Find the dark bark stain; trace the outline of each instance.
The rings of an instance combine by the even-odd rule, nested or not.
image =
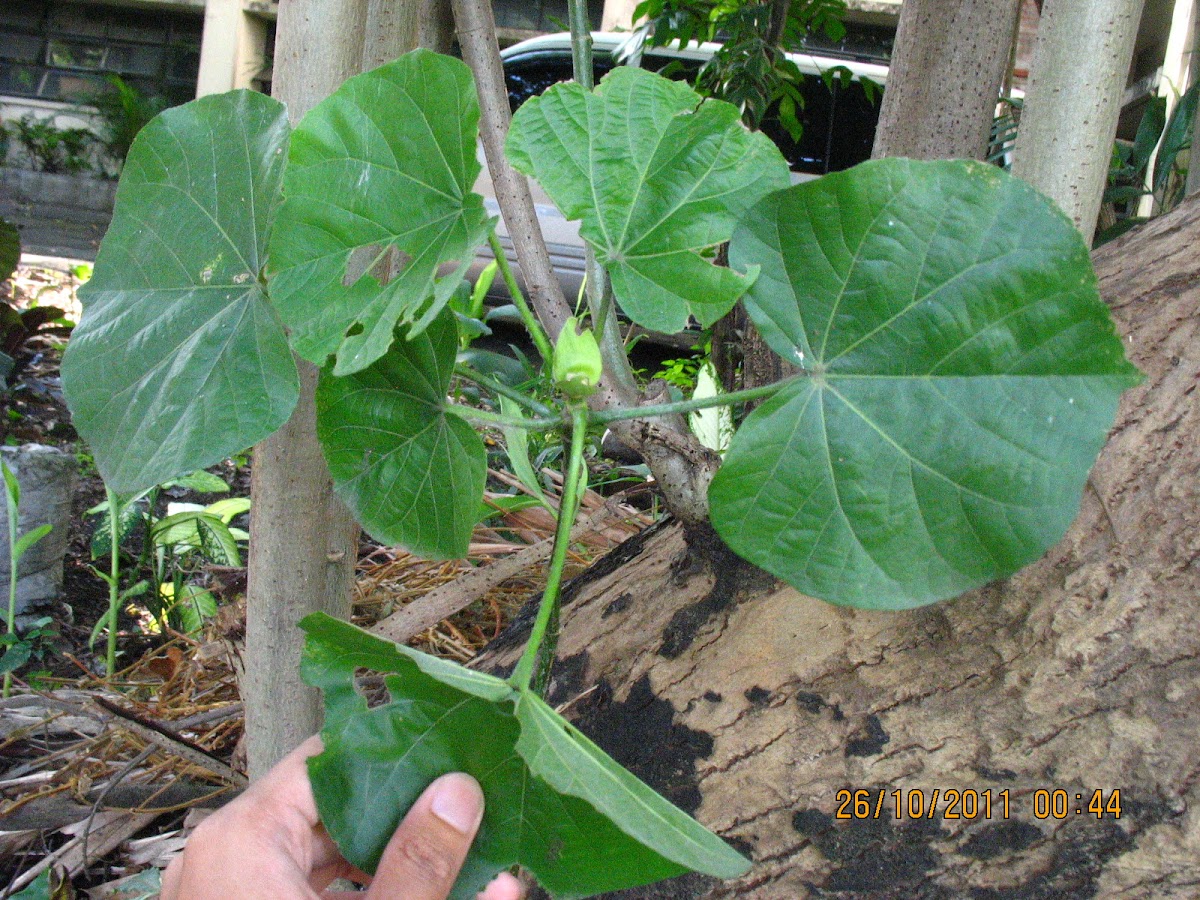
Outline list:
[[[773,578],[740,558],[730,551],[711,529],[690,529],[687,534],[687,556],[691,561],[702,560],[710,567],[715,579],[713,587],[705,597],[695,603],[677,610],[664,630],[662,644],[657,652],[668,660],[677,658],[690,647],[699,631],[718,614],[747,596],[768,589],[774,582]]]
[[[866,719],[861,729],[857,731],[855,735],[848,740],[845,749],[845,756],[865,757],[880,753],[884,745],[890,741],[890,736],[883,728],[878,716],[872,713]]]
[[[804,710],[812,714],[818,714],[824,709],[831,709],[833,721],[842,721],[845,717],[838,704],[832,704],[815,693],[805,692],[797,692],[796,697],[797,704]]]
[[[586,650],[557,660],[554,665],[552,678],[546,700],[553,708],[572,699],[582,693],[590,684],[587,679],[589,656]]]
[[[991,781],[1008,782],[1016,780],[1018,774],[1014,770],[1002,768],[998,769],[991,768],[987,766],[980,765],[972,768],[981,778]]]
[[[763,707],[769,702],[772,696],[772,691],[756,685],[744,692],[745,699],[756,707]]]
[[[1179,815],[1166,802],[1156,797],[1145,799],[1129,799],[1124,801],[1120,821],[1114,819],[1096,820],[1090,817],[1070,820],[1051,837],[1055,851],[1052,863],[1042,872],[1023,884],[1007,889],[974,889],[969,896],[974,900],[1055,900],[1066,897],[1086,899],[1099,896],[1099,880],[1110,860],[1134,849],[1139,834],[1168,819]]]
[[[1028,822],[1008,821],[989,825],[970,835],[960,848],[963,854],[979,859],[989,859],[1007,853],[1025,849],[1044,836],[1041,830]]]
[[[837,827],[832,816],[817,809],[806,809],[795,812],[792,819],[793,829],[806,837],[836,867],[824,883],[809,885],[815,896],[828,897],[841,895],[863,898],[932,898],[949,896],[926,880],[926,873],[941,867],[940,853],[931,845],[947,836],[934,820],[919,819],[900,826],[886,818],[847,822],[843,827]]]
[[[703,694],[703,699],[708,702],[717,703],[722,702],[724,696],[712,690],[708,690]]]
[[[692,729],[675,721],[675,710],[670,702],[656,697],[652,693],[648,675],[643,675],[632,687],[626,701],[616,702],[606,681],[575,705],[576,725],[612,757],[676,805],[692,815],[702,802],[696,771],[696,762],[709,756],[714,748],[711,734]]]
[[[631,605],[633,598],[632,593],[626,592],[620,595],[609,603],[602,612],[601,618],[603,619],[615,614],[625,611]]]

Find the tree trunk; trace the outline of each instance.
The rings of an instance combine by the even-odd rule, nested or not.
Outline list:
[[[1144,0],[1053,0],[1047,3],[1040,23],[1030,81],[1014,153],[1013,172],[1057,202],[1089,242],[1095,230],[1119,116],[1121,100],[1128,74]]]
[[[286,753],[321,726],[320,692],[301,683],[299,669],[303,635],[295,625],[304,615],[318,610],[349,619],[359,527],[336,494],[316,437],[314,408],[318,368],[298,358],[302,394],[292,417],[282,429],[255,448],[252,485],[253,516],[247,606],[247,627],[242,690],[246,705],[247,760],[251,779],[265,773]],[[445,3],[440,0],[287,0],[281,3],[275,65],[274,94],[287,105],[293,125],[349,77],[393,59],[417,45],[419,34],[446,45]]]
[[[695,875],[620,895],[626,898],[804,898],[1194,897],[1200,845],[1200,631],[1194,626],[1200,587],[1200,409],[1194,393],[1200,374],[1200,256],[1200,199],[1096,251],[1102,290],[1147,382],[1125,394],[1112,435],[1091,476],[1079,517],[1062,541],[1018,575],[942,604],[899,613],[855,611],[807,598],[736,561],[718,544],[695,539],[689,554],[677,526],[657,526],[629,542],[568,586],[551,699],[620,761],[754,858],[754,869],[741,881],[722,884]],[[492,647],[483,665],[501,670],[511,665],[524,635],[517,625]],[[866,818],[839,820],[841,789],[866,790]],[[1038,791],[1058,791],[1061,819],[1040,812]],[[960,796],[950,810],[947,791],[978,791],[973,819]],[[1087,813],[1095,791],[1101,791],[1101,818]],[[902,817],[895,816],[895,790],[903,791]],[[1120,817],[1110,801],[1119,789]]]
[[[900,17],[872,158],[899,156],[923,159],[962,158],[984,159],[998,98],[1010,57],[1020,0],[905,0]]]

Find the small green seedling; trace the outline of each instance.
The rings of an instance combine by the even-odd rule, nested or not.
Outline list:
[[[5,462],[0,461],[0,466],[5,488],[9,552],[9,584],[5,634],[3,641],[5,648],[4,656],[0,658],[0,670],[4,673],[3,698],[9,697],[11,691],[12,671],[29,660],[34,648],[33,640],[23,641],[17,637],[15,626],[18,576],[20,560],[29,549],[52,531],[52,525],[46,524],[35,528],[23,535],[18,535],[20,487],[16,476]]]

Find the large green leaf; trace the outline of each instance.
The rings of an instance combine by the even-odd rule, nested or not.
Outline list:
[[[805,373],[747,418],[709,490],[714,526],[735,552],[813,596],[866,608],[905,608],[942,599],[1011,573],[1035,559],[1062,535],[1076,513],[1084,481],[1112,423],[1119,394],[1140,377],[1126,359],[1098,290],[1086,247],[1066,217],[1024,183],[982,163],[877,161],[772,195],[751,211],[733,238],[729,254],[736,266],[755,261],[764,267],[745,304],[770,347]]]
[[[736,221],[760,196],[789,184],[788,167],[776,147],[764,135],[745,131],[734,106],[718,101],[704,101],[686,85],[634,67],[618,67],[591,94],[575,83],[562,84],[525,103],[514,117],[506,150],[515,167],[537,179],[568,219],[582,219],[580,234],[595,250],[598,261],[609,269],[614,295],[626,314],[640,325],[669,333],[684,329],[690,312],[706,327],[728,311],[753,279],[715,264],[701,252],[727,240]]]
[[[383,640],[318,613],[301,623],[307,633],[303,670],[305,681],[323,689],[326,704],[325,751],[308,763],[321,820],[351,862],[370,873],[405,810],[434,778],[451,771],[464,771],[479,779],[486,797],[485,818],[451,898],[470,899],[501,870],[518,863],[530,869],[553,897],[583,897],[656,881],[692,869],[728,879],[745,873],[749,863],[722,841],[626,772],[534,695],[491,677]],[[389,700],[370,709],[353,684],[359,667],[385,674]]]
[[[446,396],[458,346],[454,315],[447,309],[418,336],[400,337],[384,357],[366,370],[340,378],[325,368],[317,388],[317,432],[338,493],[369,533],[382,543],[404,545],[418,555],[434,558],[459,558],[465,556],[481,502],[486,474],[486,451],[472,426],[446,411]]]
[[[345,375],[364,370],[388,350],[398,323],[420,332],[448,302],[491,226],[480,197],[471,191],[480,169],[476,158],[477,98],[469,69],[461,61],[420,50],[348,81],[305,116],[293,135],[285,184],[285,200],[271,244],[271,295],[291,331],[292,345],[299,354],[320,365],[336,354],[334,374]]]
[[[283,329],[267,301],[260,278],[266,242],[277,205],[289,131],[284,106],[257,92],[237,91],[201,99],[162,113],[138,134],[121,175],[113,221],[101,246],[92,278],[79,292],[84,311],[63,360],[64,387],[76,428],[88,443],[106,483],[117,492],[134,493],[181,474],[204,468],[265,438],[286,421],[298,398],[298,379]]]

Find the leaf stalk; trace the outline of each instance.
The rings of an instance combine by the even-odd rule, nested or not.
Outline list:
[[[111,679],[115,671],[115,665],[117,630],[117,622],[120,603],[119,582],[120,569],[119,556],[120,530],[120,517],[119,498],[111,489],[106,486],[108,508],[110,539],[110,572],[107,580],[109,587],[109,606],[107,614],[107,640],[105,664],[106,678]]]
[[[553,352],[548,338],[539,321],[530,308],[515,278],[503,248],[493,228],[489,233],[489,243],[503,279],[508,289],[512,299],[543,360],[543,364],[548,367],[552,364]]]
[[[584,447],[588,424],[588,409],[585,403],[577,402],[570,406],[572,425],[568,467],[564,480],[553,548],[546,583],[538,613],[525,649],[509,681],[516,689],[533,688],[543,695],[548,682],[549,670],[557,643],[559,596],[572,527],[580,506]]]

